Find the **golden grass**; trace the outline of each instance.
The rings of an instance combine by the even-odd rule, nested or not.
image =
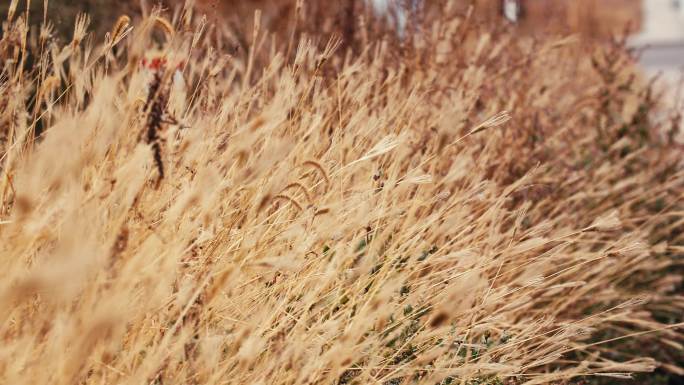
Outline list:
[[[0,81],[0,382],[11,384],[314,384],[557,383],[581,377],[627,378],[633,372],[681,371],[682,329],[681,263],[683,182],[674,128],[660,114],[657,97],[642,80],[622,42],[598,46],[572,39],[532,41],[481,25],[447,7],[441,14],[410,24],[403,39],[370,13],[358,13],[345,45],[327,35],[301,34],[298,25],[274,36],[256,27],[247,50],[228,58],[224,31],[185,9],[163,18],[158,9],[137,24],[121,17],[104,44],[87,45],[87,18],[80,17],[73,41],[64,48],[48,37],[43,43],[28,38],[29,23],[17,14],[3,25],[0,52],[4,64]],[[159,44],[149,37],[160,27],[168,38]]]
[[[631,32],[636,32],[640,30],[643,17],[642,4],[645,0],[522,0],[522,14],[519,24],[519,28],[526,33],[538,35],[545,34],[560,34],[577,33],[589,38],[607,39],[616,34],[621,34],[627,29]],[[502,0],[474,0],[479,5],[476,9],[476,16],[491,23],[506,23],[502,17]],[[436,1],[427,4],[435,4],[433,12],[440,12],[444,6],[444,2]],[[463,10],[467,9],[473,2],[465,1],[455,1]]]

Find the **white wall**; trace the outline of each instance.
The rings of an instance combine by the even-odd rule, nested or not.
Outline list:
[[[636,38],[636,42],[645,44],[652,43],[678,41],[684,40],[684,0],[643,0],[642,3],[644,15],[642,31]],[[678,1],[680,5],[676,6]]]

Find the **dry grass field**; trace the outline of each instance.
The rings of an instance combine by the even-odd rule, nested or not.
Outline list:
[[[615,384],[636,376],[638,384],[668,384],[684,374],[684,295],[682,290],[684,185],[676,115],[664,109],[620,38],[598,44],[575,37],[524,38],[505,27],[481,23],[448,1],[439,13],[416,14],[404,30],[363,6],[338,17],[325,12],[324,2],[299,2],[273,32],[267,10],[232,24],[216,24],[189,6],[147,10],[145,16],[122,17],[110,26],[81,15],[65,39],[45,16],[31,17],[13,0],[2,24],[0,47],[0,384]]]
[[[590,37],[605,38],[622,33],[627,27],[631,32],[640,30],[642,19],[642,0],[560,0],[556,1],[530,0],[528,7],[527,28],[534,30],[576,31]],[[544,28],[537,28],[540,24]]]
[[[607,39],[614,35],[623,33],[626,29],[633,32],[641,29],[642,19],[642,3],[646,0],[522,0],[521,28],[525,33],[538,35],[547,34],[559,34],[577,33],[590,38]],[[477,16],[485,20],[501,20],[502,6],[502,0],[475,0],[471,1],[455,1],[463,12],[471,5],[476,4]],[[434,4],[437,12],[444,8],[441,1],[429,3]]]

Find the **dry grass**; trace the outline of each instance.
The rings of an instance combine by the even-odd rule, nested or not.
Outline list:
[[[615,34],[622,33],[627,27],[632,31],[638,31],[642,23],[642,2],[647,0],[562,0],[550,2],[542,0],[527,0],[527,14],[526,27],[532,30],[545,30],[578,32],[590,37],[607,38]]]
[[[72,40],[60,47],[47,32],[28,38],[29,24],[18,11],[3,24],[0,112],[0,382],[11,384],[164,384],[451,383],[455,384],[554,383],[581,378],[619,378],[656,369],[681,373],[683,299],[681,291],[683,181],[677,144],[668,138],[677,134],[658,110],[658,99],[642,81],[621,41],[599,46],[571,39],[532,41],[490,28],[450,10],[409,23],[403,39],[365,10],[357,12],[343,48],[333,36],[300,33],[308,17],[305,12],[288,30],[272,35],[255,25],[246,50],[229,57],[226,33],[186,9],[167,16],[154,12],[131,28],[118,23],[103,44],[87,45],[87,19],[81,18]]]
[[[589,38],[607,39],[616,34],[622,34],[626,29],[632,32],[640,31],[642,20],[642,2],[646,0],[522,0],[522,15],[519,28],[526,33],[536,35],[577,33]],[[472,1],[456,1],[461,10],[465,12],[472,3],[478,4],[475,11],[478,18],[496,23],[502,23],[502,0],[474,0]],[[443,7],[443,1],[427,2],[434,5],[434,11],[439,13]]]

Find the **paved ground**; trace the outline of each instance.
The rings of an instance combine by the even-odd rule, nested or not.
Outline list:
[[[677,42],[656,43],[640,46],[643,50],[641,57],[641,63],[648,69],[652,69],[675,70],[684,67],[684,40]]]

